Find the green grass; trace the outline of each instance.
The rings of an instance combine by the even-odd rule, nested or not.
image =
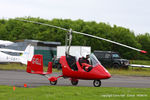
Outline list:
[[[26,70],[26,65],[19,64],[15,63],[9,63],[7,64],[0,64],[0,70]]]
[[[109,73],[113,75],[119,75],[132,76],[150,76],[150,68],[135,68],[129,67],[129,69],[128,70],[118,69],[119,70],[115,69],[108,69]]]
[[[45,86],[34,88],[24,88],[16,87],[15,91],[14,91],[12,86],[0,86],[0,100],[149,100],[150,96],[150,88],[123,88],[105,87],[82,87],[64,86]]]
[[[150,61],[144,60],[130,60],[130,63],[133,64],[135,64],[146,65],[150,65]]]

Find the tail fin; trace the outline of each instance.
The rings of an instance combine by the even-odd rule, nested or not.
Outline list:
[[[31,61],[32,58],[34,54],[34,45],[33,47],[30,43],[26,48],[22,56],[21,57],[21,63],[26,64],[27,64],[27,61]]]
[[[48,67],[48,68],[47,72],[43,72],[43,56],[41,55],[34,55],[32,59],[32,61],[28,61],[26,72],[34,74],[40,74],[44,75],[47,74],[51,74],[52,72],[52,62],[49,62]]]
[[[43,56],[41,55],[34,55],[32,59],[32,61],[28,61],[27,67],[26,71],[29,73],[32,73],[39,74],[43,73]]]

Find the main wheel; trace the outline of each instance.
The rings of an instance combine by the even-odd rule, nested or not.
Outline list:
[[[101,85],[101,81],[99,80],[94,80],[93,83],[94,87],[100,87]]]
[[[114,64],[113,67],[115,69],[119,69],[121,67],[117,64]]]
[[[78,80],[71,80],[72,85],[77,85],[78,84]]]
[[[55,81],[50,81],[51,86],[52,85],[56,85],[57,84],[57,80]]]
[[[123,66],[122,68],[126,70],[130,69],[129,68],[128,66]]]

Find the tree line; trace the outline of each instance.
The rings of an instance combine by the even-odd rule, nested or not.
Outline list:
[[[22,18],[7,19],[9,20],[4,19],[0,19],[0,40],[8,40],[13,41],[25,39],[32,39],[46,41],[52,41],[61,42],[62,45],[65,45],[65,36],[66,32],[62,30],[46,26],[36,24],[27,22],[22,22],[15,19],[22,19],[39,22],[43,23],[50,24],[68,29],[72,28],[73,30],[93,35],[100,36],[100,37],[108,39],[121,43],[140,49],[144,50],[148,52],[147,54],[142,54],[136,51],[123,47],[101,40],[99,40],[81,35],[77,34],[73,34],[72,46],[73,45],[91,46],[92,50],[101,50],[114,51],[119,52],[122,57],[128,59],[135,59],[150,60],[150,34],[148,33],[136,35],[135,36],[134,32],[129,29],[120,26],[114,25],[112,26],[106,23],[101,22],[99,23],[92,21],[86,22],[80,19],[76,20],[66,19],[56,19],[48,20],[40,18],[26,17],[20,17]]]

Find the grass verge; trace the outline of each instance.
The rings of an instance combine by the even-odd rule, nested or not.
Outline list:
[[[24,88],[16,87],[14,91],[12,86],[0,86],[0,100],[109,100],[107,99],[112,100],[149,100],[150,96],[150,91],[149,93],[150,88],[120,88],[108,87],[110,88],[104,87],[97,87],[99,88],[91,87],[82,87],[64,86],[45,86],[34,88]]]
[[[135,64],[146,65],[150,65],[150,61],[146,60],[130,60],[130,63],[133,64]]]
[[[26,70],[26,65],[19,64],[15,63],[9,63],[7,64],[0,64],[0,70]]]
[[[119,75],[132,76],[150,76],[150,68],[131,68],[131,66],[128,70],[118,69],[108,69],[109,73],[113,75]]]

